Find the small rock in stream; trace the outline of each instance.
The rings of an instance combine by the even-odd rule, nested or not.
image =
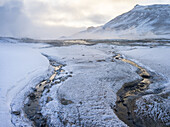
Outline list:
[[[146,78],[150,78],[150,75],[145,74],[141,74],[141,77]]]
[[[45,89],[49,89],[50,87],[51,86],[47,85],[43,88]]]
[[[47,97],[46,103],[48,103],[53,100],[51,97]]]
[[[20,111],[12,111],[11,113],[15,115],[20,115]]]
[[[36,96],[35,95],[34,93],[31,93],[29,96],[31,100],[34,100]]]

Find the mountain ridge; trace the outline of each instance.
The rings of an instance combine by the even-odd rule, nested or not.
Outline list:
[[[137,5],[131,10],[116,17],[105,24],[101,26],[97,27],[91,27],[87,28],[87,30],[77,33],[72,36],[74,38],[95,38],[99,37],[108,38],[130,38],[133,36],[140,38],[144,37],[145,38],[151,38],[149,37],[156,38],[162,38],[162,37],[166,38],[170,37],[170,4],[156,4],[152,5],[148,5],[146,6],[141,5]]]

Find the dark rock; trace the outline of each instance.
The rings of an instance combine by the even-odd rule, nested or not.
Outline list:
[[[47,97],[46,103],[47,103],[53,100],[51,97]]]
[[[144,87],[144,84],[141,84],[140,87]]]
[[[115,59],[121,59],[119,57],[115,57]]]
[[[101,60],[97,60],[97,62],[104,62],[106,60],[102,59]]]
[[[51,86],[55,85],[55,83],[51,83]]]
[[[51,86],[47,85],[43,88],[46,89],[51,88],[49,87]]]
[[[61,82],[59,79],[55,81],[55,84],[57,84]]]
[[[128,113],[127,111],[128,117],[131,113],[128,111]]]
[[[146,78],[150,78],[152,76],[145,74],[141,74],[141,77]]]
[[[38,90],[35,88],[30,88],[35,92]]]
[[[64,77],[62,77],[60,80],[63,82],[64,81],[68,78]]]
[[[70,100],[67,100],[63,98],[60,100],[61,104],[66,105],[74,103]]]
[[[31,93],[29,96],[31,100],[34,100],[36,96],[34,93]]]
[[[48,94],[50,91],[50,89],[48,89],[47,92]]]
[[[12,111],[12,114],[16,115],[20,115],[20,111]]]
[[[67,77],[72,77],[72,75],[68,75]]]

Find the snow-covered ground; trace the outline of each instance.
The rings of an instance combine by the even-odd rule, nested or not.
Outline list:
[[[152,91],[156,90],[156,91],[162,88],[163,88],[163,91],[158,94],[152,94],[144,96],[140,99],[137,102],[138,109],[136,111],[140,117],[151,117],[156,121],[162,122],[167,124],[165,125],[169,126],[170,124],[170,113],[169,115],[170,109],[170,54],[170,47],[168,46],[164,46],[160,47],[156,47],[152,48],[146,47],[139,47],[133,48],[133,50],[120,51],[121,54],[123,54],[130,59],[132,59],[138,63],[140,63],[150,70],[151,70],[161,75],[165,78],[166,82],[167,83],[164,82],[156,84],[151,84],[149,90],[147,91]]]
[[[130,59],[144,66],[150,70],[165,76],[168,82],[170,75],[170,59],[168,54],[170,53],[170,47],[156,47],[152,48],[146,47],[117,46],[106,44],[99,44],[91,46],[80,45],[76,45],[60,47],[49,47],[45,44],[32,44],[18,43],[14,44],[9,42],[3,43],[3,40],[0,44],[0,104],[0,127],[12,126],[11,119],[11,111],[21,111],[20,116],[12,115],[12,121],[17,126],[28,126],[30,125],[22,113],[23,102],[25,98],[34,86],[47,77],[52,73],[52,69],[49,65],[48,59],[41,54],[45,54],[51,57],[57,62],[65,64],[67,65],[62,68],[66,71],[56,76],[56,79],[66,74],[70,74],[73,76],[59,84],[58,84],[51,87],[49,93],[44,92],[41,99],[42,113],[44,117],[48,118],[47,122],[51,124],[51,126],[56,125],[60,127],[65,125],[70,126],[122,126],[128,126],[120,120],[118,118],[115,114],[112,108],[114,107],[116,99],[116,92],[121,88],[123,84],[140,78],[136,71],[138,69],[131,65],[121,61],[113,59],[114,51],[119,52],[129,59]],[[65,105],[60,102],[64,99],[73,102]],[[168,91],[170,85],[168,83],[162,84],[166,88],[164,92]],[[49,96],[53,99],[49,102],[45,102]],[[151,85],[149,89],[155,89],[155,85]],[[167,102],[167,106],[168,108],[169,98],[165,98]],[[142,104],[142,101],[137,102]],[[138,112],[140,115],[140,109]],[[144,107],[139,107],[139,109]]]
[[[44,77],[47,72],[49,68],[49,61],[38,52],[33,49],[26,46],[20,46],[19,44],[5,43],[0,43],[0,127],[8,127],[12,126],[11,121],[11,111],[10,106],[12,99],[14,99],[18,94],[20,92],[26,87],[29,88],[34,85],[33,82],[36,78],[38,82],[40,77]],[[22,105],[21,103],[17,103],[17,105]],[[23,99],[23,95],[19,97]],[[20,102],[19,100],[16,102]]]
[[[112,50],[112,46],[103,44],[97,44],[99,45],[91,46],[76,45],[74,46],[63,47],[48,49],[41,49],[41,53],[42,52],[51,56],[55,56],[57,60],[64,61],[67,65],[64,69],[69,72],[72,71],[73,73],[73,77],[60,84],[59,86],[55,86],[51,88],[50,93],[45,95],[41,100],[45,102],[47,97],[51,96],[54,100],[46,104],[45,104],[42,111],[44,116],[50,118],[49,122],[53,125],[64,126],[64,122],[68,126],[74,125],[75,126],[113,126],[111,125],[118,126],[127,126],[123,122],[118,119],[114,112],[112,108],[115,104],[116,98],[116,93],[121,87],[125,82],[132,81],[140,77],[136,73],[136,68],[130,65],[123,62],[112,62],[113,57]],[[69,105],[62,105],[59,101],[63,98],[67,100],[71,100],[73,103]]]

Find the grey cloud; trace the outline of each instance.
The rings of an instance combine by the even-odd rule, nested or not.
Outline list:
[[[15,35],[13,36],[17,35],[19,36],[21,35],[27,31],[27,29],[31,24],[28,18],[23,14],[22,9],[23,5],[22,2],[21,2],[17,0],[12,0],[14,1],[10,1],[5,3],[1,6],[0,7],[0,18],[1,16],[0,25],[0,35],[3,36],[10,36]]]
[[[32,21],[24,12],[24,6],[22,2],[23,1],[16,0],[12,0],[7,2],[6,2],[0,6],[0,18],[1,16],[0,23],[0,36],[5,36],[20,37],[24,37],[39,38],[44,39],[57,38],[64,35],[67,36],[68,36],[81,30],[85,28],[78,28],[62,26],[55,26],[39,25],[32,23]],[[40,11],[39,13],[41,16],[42,10],[43,8],[44,12],[48,11],[49,10],[45,10],[41,5],[37,4],[36,6],[38,6],[38,5],[42,7],[42,9],[37,11],[37,12]],[[35,9],[34,11],[36,11]]]
[[[95,25],[100,25],[105,23],[116,16],[131,9],[135,5],[137,0],[99,0],[101,1],[95,0],[80,0],[76,1],[56,0],[28,0],[0,0],[0,36],[13,36],[17,37],[21,36],[30,37],[41,37],[45,38],[52,37],[57,37],[59,36],[73,34],[73,32],[77,32],[83,28],[74,28],[77,27],[87,27],[92,25],[97,26]],[[146,1],[148,0],[143,0]]]

